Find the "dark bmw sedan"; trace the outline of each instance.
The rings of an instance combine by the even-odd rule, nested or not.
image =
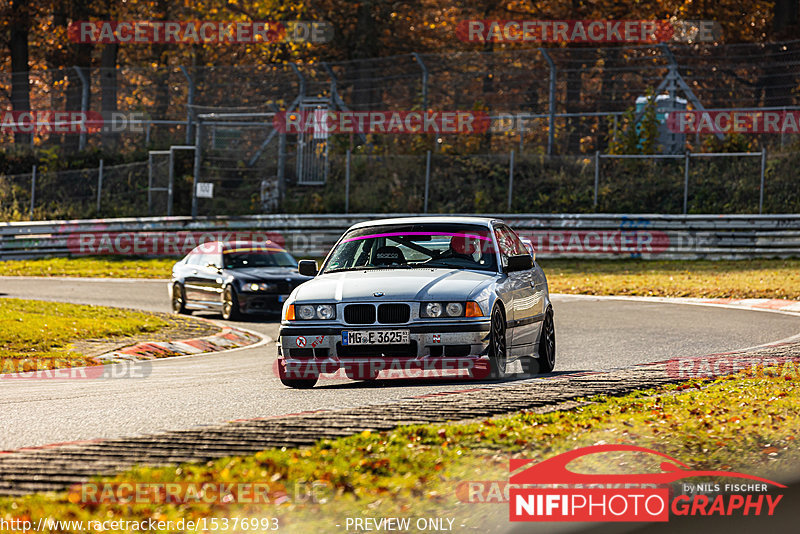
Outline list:
[[[281,247],[271,242],[240,242],[208,242],[197,247],[173,266],[172,280],[169,287],[172,308],[175,313],[187,314],[193,311],[219,311],[225,320],[233,320],[244,314],[260,314],[279,313],[285,300],[295,287],[312,278],[298,274],[298,264],[294,257]]]

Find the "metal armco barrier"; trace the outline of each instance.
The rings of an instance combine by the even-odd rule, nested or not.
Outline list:
[[[535,214],[527,215],[497,215],[532,241],[540,257],[582,257],[605,258],[638,257],[649,259],[728,259],[800,256],[800,215],[705,215]],[[401,216],[406,214],[269,215],[217,218],[167,217],[0,223],[0,260],[64,256],[101,255],[181,256],[202,242],[217,240],[247,239],[270,240],[284,246],[296,255],[304,257],[323,257],[347,227],[360,221]]]

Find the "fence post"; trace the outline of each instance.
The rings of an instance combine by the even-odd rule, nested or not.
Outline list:
[[[148,152],[148,188],[147,197],[148,211],[148,215],[152,215],[152,196],[153,174],[153,159],[152,161],[153,154]]]
[[[99,163],[98,174],[98,181],[96,210],[99,214],[101,207],[101,197],[103,184],[104,164],[104,160],[100,159]]]
[[[282,204],[284,199],[286,186],[285,181],[286,142],[286,134],[280,132],[278,142],[278,158],[277,167],[278,197],[279,211],[282,207]]]
[[[35,194],[36,186],[37,170],[37,166],[33,165],[32,170],[31,193],[31,197],[29,217],[32,221],[34,216]]]
[[[428,71],[425,65],[420,56],[416,52],[412,52],[412,55],[420,67],[422,71],[422,103],[423,111],[426,111],[428,108]]]
[[[431,151],[428,149],[426,157],[426,170],[425,181],[424,204],[424,213],[427,214],[428,212],[429,187],[430,175]]]
[[[168,195],[167,203],[167,216],[172,216],[173,210],[174,186],[174,150],[170,147],[169,156],[168,183],[167,197]]]
[[[201,144],[202,140],[203,122],[199,121],[195,129],[195,153],[193,174],[192,195],[192,204],[191,215],[194,220],[198,215],[198,208],[197,187],[200,177],[202,158]]]
[[[85,117],[88,111],[89,91],[89,84],[82,67],[74,66],[73,67],[82,83],[81,104],[81,112],[83,117]],[[84,123],[81,127],[81,132],[79,138],[79,150],[84,150],[86,145],[86,126]]]
[[[761,163],[760,183],[759,206],[759,214],[762,214],[763,208],[765,177],[766,158],[767,154],[765,146],[762,146]]]
[[[513,192],[514,165],[514,158],[515,154],[514,150],[510,150],[509,171],[509,180],[508,203],[508,213],[511,212]]]
[[[556,66],[544,48],[539,48],[539,50],[549,65],[550,69],[549,94],[548,145],[547,154],[551,157],[554,143],[555,115],[556,70]]]
[[[598,149],[595,154],[595,165],[594,188],[594,194],[593,205],[596,211],[598,204],[598,195],[600,172],[600,152]]]
[[[688,192],[689,176],[690,156],[690,152],[687,150],[684,157],[684,184],[683,207],[683,213],[685,216],[688,212]]]
[[[188,82],[188,91],[186,109],[187,107],[186,130],[186,143],[187,145],[191,142],[192,118],[192,111],[195,95],[195,85],[193,80],[185,66],[180,66],[181,71]]]
[[[349,213],[349,201],[350,179],[351,150],[349,148],[346,153],[346,164],[345,187],[345,214]]]

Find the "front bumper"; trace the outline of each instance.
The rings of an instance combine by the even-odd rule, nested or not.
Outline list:
[[[432,371],[435,376],[458,376],[466,374],[476,378],[486,378],[489,374],[488,348],[490,327],[489,319],[480,321],[438,322],[409,325],[371,325],[367,326],[339,325],[284,325],[280,328],[278,343],[278,363],[280,375],[289,378],[308,378],[344,370],[348,377],[373,378],[381,371],[387,371],[387,376],[414,378],[431,375],[426,371]],[[410,343],[406,345],[365,345],[354,347],[343,346],[341,333],[345,330],[410,330]]]

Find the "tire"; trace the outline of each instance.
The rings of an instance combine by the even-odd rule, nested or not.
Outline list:
[[[227,286],[223,292],[222,317],[225,320],[238,320],[241,316],[237,295],[235,289],[231,286]]]
[[[192,312],[186,308],[185,290],[181,284],[177,282],[173,284],[172,291],[172,312],[176,314],[181,314],[188,315]]]
[[[319,376],[317,375],[312,378],[305,378],[299,379],[287,377],[285,369],[279,362],[278,369],[279,378],[282,384],[285,386],[296,389],[310,389],[314,387],[318,380]]]
[[[283,385],[295,389],[310,389],[316,385],[318,378],[310,379],[290,379],[282,377],[280,379]]]
[[[495,379],[500,379],[506,376],[507,355],[506,332],[506,323],[503,311],[500,307],[496,307],[492,310],[489,350],[490,378]]]
[[[553,314],[552,308],[548,308],[543,323],[539,346],[539,356],[538,360],[540,373],[547,373],[552,372],[555,366],[556,356],[556,341]]]

